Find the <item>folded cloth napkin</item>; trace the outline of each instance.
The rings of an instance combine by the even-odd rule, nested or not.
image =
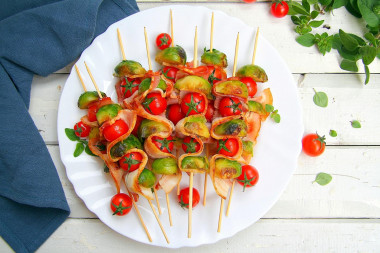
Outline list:
[[[44,142],[28,112],[31,83],[34,74],[45,76],[65,66],[77,58],[96,36],[105,31],[109,25],[127,16],[139,11],[135,0],[62,0],[36,0],[32,1],[16,0],[1,0],[0,5],[0,183],[0,236],[17,252],[33,252],[61,225],[68,216],[70,212],[57,172]]]

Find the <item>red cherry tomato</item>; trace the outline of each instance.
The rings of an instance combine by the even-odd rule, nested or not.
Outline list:
[[[237,182],[241,185],[243,186],[243,190],[244,192],[246,187],[251,187],[257,184],[257,183],[259,179],[259,174],[256,168],[250,165],[246,165],[242,166],[242,172],[240,176],[238,177],[237,178]]]
[[[229,139],[224,139],[218,140],[217,147],[217,151],[220,155],[221,154],[232,157],[233,156],[235,156],[238,151],[239,145],[238,146],[238,141],[234,138],[227,138]]]
[[[110,207],[114,215],[122,216],[127,214],[131,211],[132,207],[132,201],[130,197],[127,194],[121,193],[114,195],[111,200]]]
[[[168,106],[167,114],[167,118],[171,121],[172,121],[175,126],[179,121],[185,117],[186,116],[182,113],[180,104],[173,104]]]
[[[209,103],[207,109],[205,116],[205,117],[209,123],[210,121],[211,123],[215,109],[213,103]]]
[[[244,2],[249,3],[255,2],[257,0],[243,0]]]
[[[85,124],[81,121],[79,122],[78,122],[74,125],[74,129],[75,135],[77,135],[79,137],[86,137],[88,136],[91,129],[91,127]]]
[[[208,80],[210,84],[214,84],[219,81],[226,79],[227,76],[225,70],[221,68],[217,68],[213,66],[207,66],[208,69],[211,74],[209,75]]]
[[[178,196],[178,201],[182,208],[189,208],[189,200],[190,196],[189,195],[190,191],[189,187],[188,187],[181,190],[179,195]],[[194,208],[198,204],[200,200],[200,196],[198,190],[195,188],[193,188],[192,208]]]
[[[279,1],[277,0],[276,2],[272,3],[271,7],[270,11],[271,10],[272,15],[278,18],[281,18],[287,15],[289,10],[289,8],[288,4],[284,1]]]
[[[141,80],[139,79],[123,78],[120,85],[121,87],[121,91],[124,96],[124,98],[128,98],[128,97],[132,96],[133,93],[138,90],[139,86],[139,85],[141,82]]]
[[[171,45],[172,41],[172,40],[169,34],[165,33],[162,33],[158,35],[156,39],[156,44],[159,49],[162,50],[169,47]]]
[[[163,152],[167,153],[171,153],[173,151],[174,145],[174,141],[175,141],[173,137],[172,136],[166,137],[168,138],[163,138],[155,136],[155,137],[152,138],[152,141],[155,145],[158,148]]]
[[[163,113],[166,109],[167,105],[166,99],[161,96],[161,93],[157,92],[152,92],[154,93],[149,93],[144,100],[144,101],[142,104],[146,111],[154,115],[158,115]]]
[[[104,128],[103,133],[104,138],[108,141],[111,142],[124,134],[129,130],[129,129],[128,125],[122,120],[120,119],[118,120],[117,120],[111,125]]]
[[[96,104],[94,105],[89,106],[88,111],[88,120],[91,122],[97,121],[96,114],[98,110],[98,105]]]
[[[204,98],[201,94],[193,92],[194,93],[187,93],[183,98],[181,102],[181,108],[186,117],[190,115],[200,114],[204,112],[206,104]]]
[[[124,170],[128,172],[132,172],[139,168],[141,162],[143,158],[143,156],[138,152],[133,152],[125,155],[118,161],[120,167]]]
[[[131,133],[136,136],[138,135],[138,131],[142,121],[144,118],[143,118],[139,116],[137,116],[137,118],[133,131]]]
[[[162,73],[167,79],[172,80],[174,81],[176,77],[178,70],[177,68],[167,66],[163,68]]]
[[[242,108],[243,110],[242,104],[240,100],[234,97],[225,97],[221,99],[219,106],[219,111],[223,117],[235,115],[240,115],[242,112]]]
[[[244,77],[240,79],[240,81],[246,84],[248,90],[248,94],[251,98],[252,97],[257,93],[257,85],[255,81],[250,77]]]
[[[104,106],[109,104],[113,104],[113,102],[110,97],[104,97],[100,99],[99,99],[98,103],[97,101],[98,109]]]
[[[183,149],[185,153],[194,153],[199,151],[200,149],[200,145],[197,140],[191,137],[188,136],[183,139],[182,148]]]
[[[313,134],[308,134],[302,138],[302,144],[303,152],[308,155],[313,157],[321,155],[324,152],[326,143],[325,140],[325,136],[322,136],[322,137],[317,134],[311,133]]]

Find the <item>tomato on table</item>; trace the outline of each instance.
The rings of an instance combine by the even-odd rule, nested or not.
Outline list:
[[[244,83],[245,84],[246,84],[248,91],[248,96],[253,97],[257,92],[257,83],[250,77],[244,77],[239,80]]]
[[[167,104],[166,99],[161,96],[161,93],[157,92],[152,92],[154,93],[149,93],[144,100],[142,104],[145,110],[150,113],[154,115],[158,115],[163,113],[166,109],[167,108]]]
[[[140,79],[136,79],[126,78],[124,77],[121,82],[120,87],[121,85],[121,91],[124,96],[124,98],[128,98],[128,97],[132,96],[133,93],[139,89],[139,85],[141,82],[141,80]]]
[[[103,133],[104,138],[108,141],[111,142],[121,136],[125,134],[129,130],[129,126],[121,119],[117,120],[112,124],[104,128]]]
[[[127,172],[132,172],[139,168],[141,161],[142,163],[143,156],[138,152],[132,152],[123,156],[118,162],[120,167]]]
[[[209,103],[207,107],[207,108],[206,112],[205,117],[208,122],[211,122],[213,118],[213,115],[215,110],[214,105],[213,103]]]
[[[162,73],[167,79],[172,80],[174,81],[176,77],[178,70],[177,68],[167,66],[162,69]]]
[[[171,121],[172,121],[175,126],[179,121],[185,117],[185,114],[182,112],[180,104],[171,104],[173,105],[169,105],[167,111],[167,118]]]
[[[185,153],[195,153],[199,151],[200,150],[200,146],[199,142],[195,139],[191,137],[188,136],[183,139],[182,148],[183,149]]]
[[[226,138],[228,139],[224,139],[218,140],[217,145],[217,153],[227,156],[231,156],[229,157],[235,156],[238,151],[239,147],[239,145],[237,139],[233,138]]]
[[[155,145],[158,148],[163,152],[167,153],[171,153],[172,152],[174,147],[174,143],[175,139],[171,136],[167,137],[168,138],[163,138],[156,136],[152,138],[152,141]]]
[[[157,47],[161,50],[168,48],[171,45],[172,41],[172,40],[169,34],[165,33],[162,33],[158,35],[156,39],[156,43]]]
[[[243,107],[241,101],[238,99],[234,97],[225,97],[221,99],[219,106],[219,111],[223,117],[235,115],[240,115],[242,112]]]
[[[89,134],[91,129],[92,128],[81,121],[78,121],[74,126],[74,132],[76,136],[81,137],[87,137]]]
[[[237,178],[237,182],[241,185],[243,186],[243,192],[244,192],[246,187],[251,187],[257,184],[257,183],[259,179],[259,174],[256,168],[250,165],[245,165],[243,166],[242,167],[242,172],[240,176],[238,177]]]
[[[111,200],[110,207],[113,213],[113,215],[123,216],[127,214],[131,211],[132,205],[132,201],[130,197],[127,194],[121,193],[114,195]]]
[[[289,11],[289,7],[287,3],[284,1],[280,0],[276,0],[272,2],[271,9],[270,9],[273,16],[278,17],[276,18],[281,18],[287,15]]]
[[[302,148],[304,153],[310,156],[314,156],[313,157],[321,155],[324,152],[326,143],[325,140],[325,136],[320,136],[316,133],[312,133],[304,136],[302,140]]]
[[[206,102],[204,98],[200,93],[193,92],[191,93],[187,93],[183,98],[181,102],[181,108],[186,117],[191,115],[200,114],[204,112],[205,110]]]
[[[189,208],[189,200],[190,196],[189,195],[190,191],[189,187],[188,187],[181,190],[179,195],[178,196],[178,201],[181,207],[184,208]],[[198,204],[200,200],[200,196],[198,190],[195,188],[194,187],[192,193],[193,191],[192,206],[193,208]]]
[[[210,84],[215,84],[215,83],[224,79],[226,79],[227,76],[225,71],[221,68],[217,68],[213,66],[207,66],[208,69],[211,74],[209,75],[208,80]]]

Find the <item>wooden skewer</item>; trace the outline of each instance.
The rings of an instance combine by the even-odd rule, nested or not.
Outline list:
[[[189,189],[189,203],[188,223],[188,238],[191,238],[192,228],[192,210],[193,192],[193,172],[190,172]]]
[[[121,35],[119,30],[117,27],[117,33],[120,47],[122,54],[123,60],[126,60],[126,58],[123,45]]]
[[[177,195],[181,194],[180,193],[180,180],[177,185]],[[176,159],[178,162],[179,152],[178,147],[176,150]]]
[[[237,36],[235,48],[235,54],[234,59],[233,72],[232,77],[234,77],[236,73],[236,68],[238,55],[239,41],[239,34],[238,32]]]
[[[169,220],[170,224],[170,226],[173,226],[171,213],[170,206],[169,194],[167,192],[166,195],[166,199],[168,211]]]
[[[208,173],[206,172],[205,171],[204,187],[203,203],[204,207],[206,204],[206,199],[207,185],[207,181],[208,177],[207,179]],[[205,144],[206,154],[206,158],[208,161],[209,157],[209,148],[208,144]]]
[[[229,214],[230,207],[233,193],[235,182],[236,180],[234,179],[232,183],[231,189],[230,192],[229,199],[226,212],[226,216],[230,215]]]
[[[165,238],[168,244],[170,243],[165,231],[159,218],[155,210],[155,209],[152,204],[151,200],[147,199],[151,208],[158,223]]]
[[[155,199],[156,199],[157,207],[159,213],[161,216],[162,213],[159,200],[157,195],[157,191],[156,191],[155,187],[153,187],[154,191]]]
[[[144,32],[145,38],[146,48],[148,60],[149,70],[152,70],[151,61],[149,47],[148,39],[146,29],[146,27],[144,27]]]
[[[214,12],[212,12],[211,26],[210,39],[210,52],[213,52],[213,41],[214,25]]]
[[[217,232],[219,233],[221,230],[222,215],[223,211],[224,204],[224,200],[225,199],[221,198],[220,211],[219,215],[218,228]]]
[[[170,17],[171,31],[171,35],[172,43],[171,45],[173,48],[174,44],[174,37],[173,26],[173,22],[172,9],[170,9]]]
[[[254,65],[256,53],[258,39],[259,33],[260,28],[258,26],[255,38],[255,41],[253,54],[252,61],[252,65]]]
[[[75,67],[75,68],[78,76],[80,80],[82,86],[85,92],[87,92],[87,90],[83,80],[80,73],[78,68],[76,64]]]
[[[83,63],[85,64],[88,74],[89,74],[92,81],[95,87],[99,97],[102,98],[103,98],[100,91],[99,90],[99,89],[93,76],[89,68],[86,63],[86,62]]]
[[[194,55],[193,64],[195,69],[197,66],[197,55],[198,43],[197,36],[198,38],[197,31],[197,25],[195,28],[194,46]]]

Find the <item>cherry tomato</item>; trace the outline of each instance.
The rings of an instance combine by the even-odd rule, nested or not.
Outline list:
[[[271,10],[272,15],[278,18],[281,18],[287,15],[289,10],[289,8],[288,4],[284,1],[282,1],[276,0],[276,1],[272,3],[271,7],[270,11]]]
[[[213,103],[209,103],[207,109],[205,116],[205,117],[209,123],[210,121],[211,123],[215,109]]]
[[[139,86],[139,85],[141,82],[141,80],[139,79],[123,78],[120,85],[121,87],[121,91],[124,96],[124,98],[128,98],[128,97],[132,96],[133,93],[138,90]]]
[[[81,121],[79,122],[78,122],[74,125],[74,129],[75,135],[77,135],[79,137],[87,137],[89,135],[91,128],[91,127],[85,124]]]
[[[207,66],[208,69],[211,74],[209,75],[208,80],[210,84],[215,84],[215,83],[224,79],[226,79],[226,72],[221,68],[216,68],[213,66]]]
[[[110,97],[104,97],[100,99],[99,99],[98,103],[97,101],[98,109],[104,106],[109,104],[113,104],[113,102]]]
[[[193,92],[194,93],[187,93],[183,98],[181,102],[181,108],[183,113],[186,113],[186,117],[190,115],[199,114],[203,113],[205,109],[206,104],[205,103],[204,98],[201,94]]]
[[[158,35],[156,39],[156,43],[157,47],[161,50],[168,48],[171,45],[172,41],[172,40],[169,34],[165,33],[162,33]]]
[[[174,81],[176,77],[178,70],[177,68],[166,66],[168,67],[164,67],[162,71],[163,74],[167,79],[172,80]]]
[[[189,195],[190,191],[189,187],[188,187],[181,190],[179,195],[178,196],[178,201],[182,208],[189,208],[189,200],[190,196]],[[198,190],[195,188],[193,188],[192,208],[193,208],[198,204],[200,200],[200,196]]]
[[[184,113],[182,113],[180,104],[173,104],[168,106],[167,114],[167,118],[171,121],[172,121],[175,126],[179,121],[185,117]]]
[[[88,111],[88,120],[91,122],[97,121],[96,114],[98,110],[98,105],[96,104],[94,105],[89,106]]]
[[[244,77],[240,79],[240,81],[246,84],[248,90],[248,94],[251,98],[252,97],[257,93],[257,85],[255,81],[250,77]]]
[[[255,2],[257,0],[243,0],[244,2],[249,3]]]
[[[324,151],[326,142],[325,141],[325,136],[320,136],[316,133],[311,133],[313,134],[308,134],[302,138],[302,145],[303,151],[304,153],[310,156],[317,156],[321,155]]]
[[[125,171],[130,172],[134,171],[139,168],[141,162],[143,158],[143,156],[138,152],[134,152],[124,155],[118,162],[120,167],[125,170]]]
[[[217,151],[220,155],[221,154],[232,157],[233,156],[235,156],[238,151],[239,145],[238,146],[238,141],[234,138],[226,138],[228,139],[224,139],[218,140],[217,147]]]
[[[121,136],[126,133],[129,129],[128,125],[123,120],[119,119],[120,120],[117,120],[111,125],[104,128],[103,133],[104,138],[108,141],[111,142]]]
[[[142,121],[144,118],[143,118],[139,116],[137,116],[137,118],[133,131],[131,133],[136,136],[138,135],[138,131]]]
[[[152,92],[154,93],[149,93],[144,100],[144,101],[142,104],[146,111],[154,115],[158,115],[163,113],[166,109],[167,105],[166,99],[161,96],[161,93],[157,92]]]
[[[257,184],[257,183],[259,179],[259,174],[256,168],[250,165],[245,165],[243,166],[242,167],[242,172],[240,176],[238,177],[237,178],[237,182],[241,185],[243,186],[243,192],[244,192],[246,187],[251,187]]]
[[[163,138],[155,136],[155,137],[152,138],[152,141],[156,146],[158,148],[162,151],[166,153],[170,153],[173,151],[174,145],[174,141],[175,141],[172,136],[166,137],[168,138]]]
[[[114,195],[111,200],[110,207],[114,215],[122,216],[127,214],[131,211],[132,207],[132,201],[130,197],[127,194],[121,193]]]
[[[186,153],[194,153],[199,151],[200,149],[200,145],[197,140],[191,137],[188,136],[183,139],[182,148]]]
[[[219,106],[219,111],[223,117],[235,115],[240,115],[242,112],[242,104],[240,100],[234,97],[225,97],[221,99]]]

